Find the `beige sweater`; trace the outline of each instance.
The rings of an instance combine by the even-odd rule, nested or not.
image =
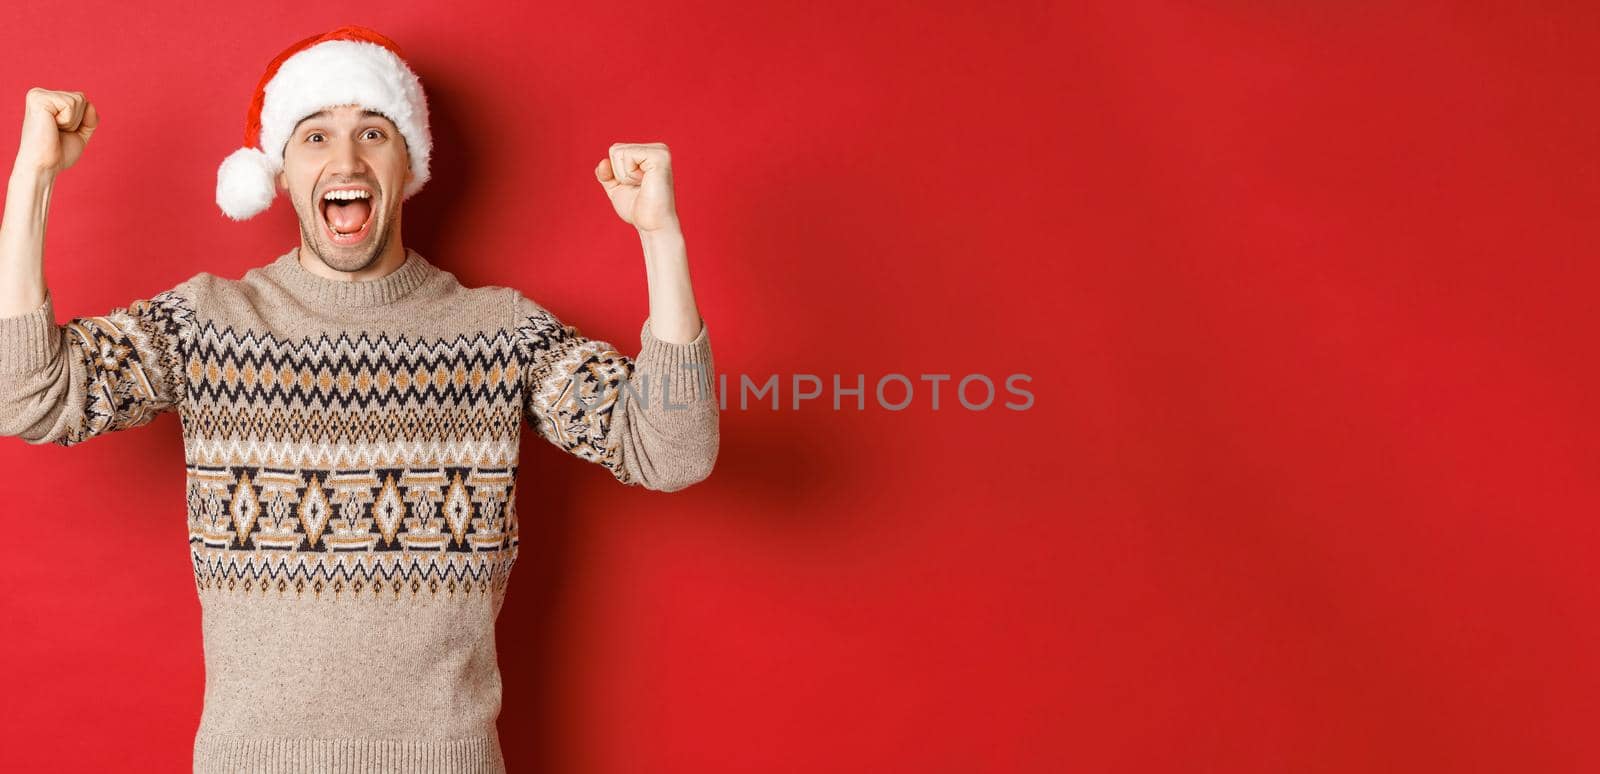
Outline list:
[[[516,487],[522,418],[557,447],[605,467],[621,482],[668,492],[705,479],[717,456],[719,432],[707,330],[686,345],[661,341],[643,324],[640,354],[631,360],[605,342],[590,340],[511,287],[464,287],[411,249],[403,267],[377,280],[338,283],[308,272],[297,261],[298,247],[233,281],[202,272],[173,288],[107,313],[56,324],[50,297],[28,314],[0,318],[0,434],[66,446],[150,422],[161,411],[179,411],[186,457],[188,534],[202,614],[207,686],[193,753],[196,772],[496,772],[504,769],[496,727],[502,696],[493,629],[518,549]]]

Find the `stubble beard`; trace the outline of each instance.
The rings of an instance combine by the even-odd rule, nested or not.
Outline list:
[[[367,250],[352,252],[329,242],[322,232],[322,226],[318,210],[299,197],[295,197],[297,210],[300,214],[299,223],[304,242],[323,263],[332,269],[343,272],[356,272],[372,266],[384,252],[390,237],[388,217],[384,217],[370,226],[377,231],[368,242]],[[375,210],[370,217],[377,219],[381,216]]]

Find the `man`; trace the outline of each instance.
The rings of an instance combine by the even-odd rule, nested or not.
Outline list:
[[[187,458],[189,539],[202,609],[207,681],[194,750],[195,771],[503,771],[495,723],[502,697],[493,628],[517,552],[516,479],[521,420],[573,455],[603,465],[621,482],[670,492],[709,476],[718,450],[718,411],[711,393],[712,352],[692,294],[665,144],[614,144],[595,172],[620,217],[639,230],[651,303],[636,360],[584,336],[512,287],[467,287],[401,243],[401,204],[427,180],[430,143],[422,88],[392,41],[366,28],[347,27],[300,41],[272,62],[257,89],[243,147],[219,167],[217,203],[230,218],[249,218],[285,191],[299,216],[299,246],[233,281],[203,271],[175,287],[110,312],[56,325],[42,266],[45,215],[55,176],[78,162],[100,119],[82,92],[30,90],[0,236],[0,434],[66,446],[149,422],[162,411],[179,411]]]

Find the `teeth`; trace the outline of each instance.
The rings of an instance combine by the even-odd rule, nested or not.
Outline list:
[[[363,190],[353,190],[345,190],[331,191],[325,194],[324,200],[349,200],[370,198],[370,194]]]

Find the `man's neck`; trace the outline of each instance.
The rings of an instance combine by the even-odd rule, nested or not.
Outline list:
[[[297,258],[299,263],[306,271],[334,281],[360,281],[380,278],[400,268],[405,263],[407,256],[406,250],[400,240],[397,238],[390,241],[383,252],[378,258],[368,265],[353,271],[343,271],[321,259],[318,254],[302,241]]]

